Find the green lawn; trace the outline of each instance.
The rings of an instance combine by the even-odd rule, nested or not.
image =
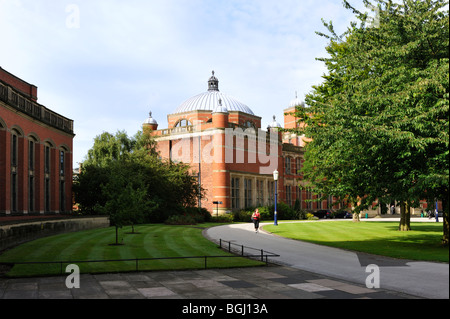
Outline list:
[[[170,257],[205,256],[234,256],[217,248],[217,245],[209,241],[202,236],[202,228],[210,226],[205,224],[194,227],[184,226],[144,225],[135,227],[136,234],[129,234],[132,228],[126,227],[120,230],[119,243],[123,241],[123,245],[110,245],[115,243],[115,231],[114,227],[65,234],[44,238],[27,243],[5,252],[0,258],[0,262],[71,261],[104,260]],[[158,270],[197,269],[204,268],[206,260],[202,259],[185,259],[146,261],[138,261],[139,270]],[[8,274],[8,276],[33,276],[61,274],[61,267],[65,271],[66,264],[34,264],[32,265],[15,265]],[[121,272],[136,270],[136,261],[127,262],[74,263],[78,265],[82,273]],[[207,268],[243,267],[263,265],[263,263],[245,258],[207,258]]]
[[[447,262],[449,261],[449,249],[441,247],[441,242],[443,230],[442,223],[411,223],[412,231],[406,232],[398,232],[398,222],[363,222],[355,223],[347,221],[331,221],[327,222],[281,223],[277,226],[270,225],[264,226],[264,230],[268,231],[280,236],[314,243],[329,246],[397,258],[416,260]]]

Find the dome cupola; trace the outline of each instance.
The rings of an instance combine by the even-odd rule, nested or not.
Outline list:
[[[296,91],[295,99],[291,100],[289,104],[289,108],[296,107],[298,106],[305,107],[305,104],[303,100],[302,102],[302,100],[298,98],[297,93]]]
[[[227,112],[237,111],[252,115],[255,115],[251,109],[246,105],[242,103],[233,97],[230,96],[219,91],[219,81],[215,75],[214,70],[212,75],[208,81],[208,91],[198,95],[190,98],[184,102],[177,108],[173,114],[177,114],[190,112],[197,111],[210,111],[212,112],[218,109],[229,111]],[[219,100],[222,103],[219,106]]]
[[[210,79],[208,81],[208,91],[219,91],[219,81],[215,76],[215,71],[212,71],[212,75]]]
[[[152,113],[150,110],[149,114],[149,118],[147,118],[143,124],[143,128],[146,129],[157,130],[158,126],[158,124],[156,120],[152,118]]]

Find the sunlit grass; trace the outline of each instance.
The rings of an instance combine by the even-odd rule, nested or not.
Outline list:
[[[330,222],[283,223],[281,223],[277,226],[270,225],[264,226],[264,229],[277,235],[285,237],[333,247],[398,258],[415,260],[449,262],[449,249],[442,247],[441,242],[443,232],[443,228],[442,224],[428,223],[411,223],[412,231],[406,232],[402,232],[398,231],[398,222],[364,222],[354,223],[350,221],[334,221]]]
[[[202,236],[202,228],[208,225],[202,225],[198,227],[159,225],[151,225],[135,226],[136,234],[131,234],[131,227],[125,227],[120,231],[119,240],[120,245],[110,245],[115,243],[115,231],[114,227],[65,234],[39,239],[19,246],[6,252],[0,256],[0,262],[37,262],[48,261],[69,263],[21,265],[15,265],[7,275],[12,276],[25,276],[54,275],[64,273],[66,265],[73,263],[78,265],[82,273],[96,273],[130,271],[136,271],[136,261],[116,262],[76,263],[76,261],[129,259],[204,256],[234,256],[218,248],[216,244],[209,241]],[[200,269],[205,267],[205,258],[182,259],[138,261],[138,271],[160,270]],[[207,268],[219,268],[257,266],[262,265],[263,263],[245,258],[207,258]]]

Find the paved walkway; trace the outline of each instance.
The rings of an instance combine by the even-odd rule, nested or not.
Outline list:
[[[208,299],[212,300],[225,299],[239,300],[248,299],[358,299],[407,299],[415,297],[384,290],[374,290],[361,286],[315,274],[290,267],[278,266],[215,270],[148,272],[121,274],[80,275],[80,289],[68,289],[66,285],[66,277],[29,278],[15,279],[0,279],[0,299]]]
[[[279,237],[262,231],[256,235],[252,224],[235,224],[210,228],[204,232],[205,236],[216,242],[220,239],[251,247],[262,249],[281,255],[276,260],[286,266],[333,278],[337,280],[344,280],[364,286],[367,278],[373,271],[366,272],[368,265],[374,264],[380,267],[380,288],[426,298],[449,299],[449,263],[421,262],[388,258],[327,247]],[[428,221],[428,219],[419,218],[418,221]],[[376,221],[375,218],[369,221]]]

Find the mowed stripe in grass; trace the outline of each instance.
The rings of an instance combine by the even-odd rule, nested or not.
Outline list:
[[[277,226],[270,225],[264,226],[264,229],[277,235],[293,239],[339,248],[363,252],[397,258],[428,261],[449,262],[449,252],[448,248],[442,247],[441,242],[443,231],[442,223],[411,223],[412,231],[406,232],[402,232],[398,231],[398,222],[364,222],[354,223],[350,221],[322,221],[318,222],[286,223],[281,223]]]
[[[62,274],[69,263],[92,260],[108,260],[133,259],[133,261],[119,262],[101,262],[77,263],[82,273],[133,271],[137,268],[135,259],[177,257],[204,256],[234,256],[217,248],[217,246],[203,237],[201,228],[161,225],[141,225],[134,228],[136,233],[131,233],[131,227],[125,227],[120,230],[118,238],[119,245],[114,245],[116,238],[115,227],[64,234],[40,239],[19,246],[6,252],[0,256],[0,262],[34,262],[38,261],[69,262],[62,264],[40,265],[15,265],[8,275],[13,276],[29,276]],[[138,270],[154,270],[203,268],[206,260],[202,259],[187,259],[138,261]],[[244,258],[211,258],[207,260],[208,268],[217,267],[233,267],[260,266],[262,263]]]

